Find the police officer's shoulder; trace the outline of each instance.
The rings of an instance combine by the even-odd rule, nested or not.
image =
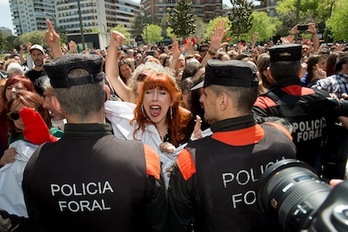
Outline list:
[[[161,164],[160,159],[158,155],[152,147],[146,144],[144,144],[145,163],[146,165],[146,174],[152,176],[154,176],[158,181],[160,178],[161,168]]]
[[[192,177],[196,172],[195,161],[195,155],[194,150],[188,147],[184,148],[186,149],[183,149],[178,156],[176,163],[176,165],[180,171],[185,181]]]

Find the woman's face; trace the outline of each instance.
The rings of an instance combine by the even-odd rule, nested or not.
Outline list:
[[[26,90],[26,88],[25,88],[23,83],[20,81],[18,82],[8,86],[5,91],[6,91],[5,96],[6,96],[6,100],[8,100],[14,97],[12,96],[17,92],[21,90]]]
[[[320,58],[318,64],[319,68],[320,68],[325,71],[326,71],[327,61],[328,60],[324,58]]]
[[[11,106],[10,113],[7,114],[9,115],[11,120],[13,121],[16,128],[22,130],[24,129],[24,124],[20,116],[18,117],[17,113],[20,113],[18,112],[26,106],[19,101],[21,100],[15,100],[12,104]],[[10,115],[11,114],[13,115]]]
[[[168,91],[161,87],[153,87],[145,91],[143,99],[143,106],[145,111],[147,115],[150,119],[155,125],[163,123],[167,122],[166,121],[166,116],[170,107],[171,105],[172,107],[172,102],[171,97]]]
[[[129,66],[128,64],[122,64],[120,67],[121,75],[127,79],[125,80],[129,80],[132,74],[132,70]]]

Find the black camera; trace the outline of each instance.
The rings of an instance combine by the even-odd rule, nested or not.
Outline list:
[[[303,25],[298,25],[297,28],[299,31],[303,31],[308,30],[309,26],[308,24],[301,24]]]
[[[321,180],[315,173],[312,167],[301,161],[294,159],[285,159],[270,166],[261,176],[258,185],[258,204],[261,210],[269,216],[277,221],[283,229],[283,231],[291,232],[298,231],[319,232],[348,231],[348,181],[344,181],[333,188]]]

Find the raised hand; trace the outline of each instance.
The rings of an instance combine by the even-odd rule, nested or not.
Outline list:
[[[124,42],[125,42],[126,38],[123,34],[117,31],[112,31],[111,33],[110,42],[110,46],[120,47],[123,46]]]
[[[69,51],[72,53],[77,53],[78,52],[77,48],[77,44],[74,42],[76,41],[70,40],[68,44],[69,48]]]
[[[221,43],[223,38],[225,34],[228,30],[229,29],[225,29],[226,26],[226,22],[224,20],[220,20],[217,24],[217,25],[214,31],[211,36],[210,41],[210,45],[209,50],[213,51],[211,52],[215,52],[221,47]]]
[[[196,122],[195,124],[193,133],[191,134],[191,138],[189,138],[193,141],[199,139],[203,137],[203,133],[201,129],[201,124],[202,120],[201,120],[200,116],[196,115]]]
[[[60,37],[58,33],[57,33],[52,25],[51,21],[48,19],[46,19],[47,29],[44,36],[44,41],[51,49],[53,58],[63,55],[63,54],[60,48]]]

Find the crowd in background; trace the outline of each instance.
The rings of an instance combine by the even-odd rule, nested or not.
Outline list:
[[[340,43],[329,44],[320,43],[314,23],[310,24],[306,32],[312,35],[310,39],[302,39],[296,24],[291,30],[289,35],[276,42],[259,43],[255,34],[250,41],[240,41],[235,44],[224,42],[224,26],[221,21],[217,26],[209,41],[205,42],[187,37],[181,44],[175,39],[171,45],[161,46],[145,44],[138,47],[128,47],[124,45],[124,37],[119,32],[112,32],[107,50],[95,49],[88,49],[79,53],[92,55],[102,59],[102,68],[105,74],[106,91],[105,116],[117,137],[129,140],[140,140],[149,145],[158,153],[162,164],[165,186],[169,185],[172,166],[183,147],[190,141],[198,140],[211,134],[210,125],[214,122],[205,119],[204,109],[200,103],[206,65],[209,60],[239,60],[247,63],[257,70],[259,96],[265,94],[277,84],[275,79],[268,73],[271,61],[269,49],[280,44],[302,44],[301,69],[297,75],[302,86],[327,91],[331,98],[337,99],[340,116],[335,119],[335,132],[320,140],[327,157],[321,157],[319,166],[312,165],[321,177],[330,179],[334,178],[347,179],[345,168],[348,150],[346,146],[348,121],[345,117],[348,113],[348,107],[344,100],[348,93],[348,56],[346,44]],[[44,39],[49,48],[45,49],[40,45],[29,43],[18,50],[6,55],[0,61],[0,89],[1,93],[0,110],[0,158],[1,169],[18,160],[18,146],[25,146],[34,151],[41,143],[57,141],[64,133],[65,116],[52,88],[53,84],[49,82],[44,65],[61,56],[78,53],[76,42],[71,41],[63,46],[59,44],[59,37],[48,21],[48,29]],[[28,218],[23,198],[20,199],[23,207],[19,210],[0,202],[0,208],[4,208],[12,214]],[[30,156],[24,152],[21,156],[24,161],[21,168],[22,172]],[[150,104],[151,98],[159,98],[159,105]],[[24,139],[25,143],[16,146],[12,144]],[[28,117],[19,122],[18,117]],[[22,108],[30,110],[23,114]],[[158,84],[161,88],[153,88]],[[152,132],[159,136],[151,136]],[[64,85],[58,82],[54,85]],[[0,178],[6,178],[4,174]]]

